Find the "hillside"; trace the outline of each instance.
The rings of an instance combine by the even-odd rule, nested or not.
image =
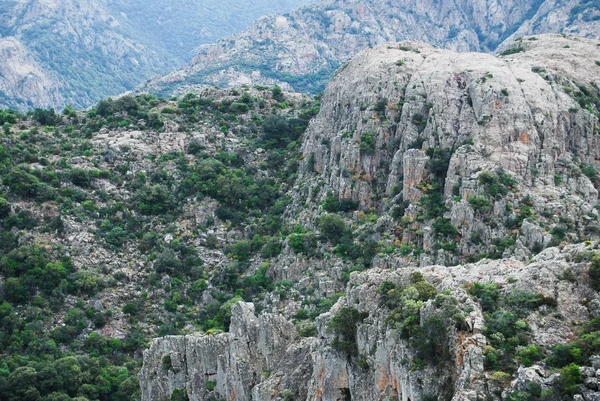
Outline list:
[[[307,2],[299,0],[255,1],[252,8],[237,2],[217,2],[210,0],[199,2],[174,2],[171,6],[163,1],[125,1],[116,0],[108,2],[71,0],[48,1],[44,0],[11,0],[0,2],[0,47],[3,62],[0,68],[0,107],[16,107],[22,109],[41,107],[63,108],[67,103],[79,108],[88,107],[105,97],[115,95],[133,89],[155,74],[163,74],[189,60],[196,47],[237,32],[265,13],[282,12]]]
[[[455,52],[412,41],[365,49],[337,72],[322,96],[312,97],[271,87],[208,88],[167,101],[148,94],[103,100],[88,111],[0,112],[0,287],[0,400],[148,401],[217,399],[238,400],[488,400],[535,401],[580,396],[586,401],[596,400],[600,303],[599,181],[600,41],[570,36],[540,35],[510,41],[501,55]]]
[[[320,93],[338,67],[362,50],[379,44],[406,40],[424,42],[437,47],[460,51],[474,51],[493,52],[505,40],[519,36],[546,33],[563,33],[597,38],[600,31],[600,7],[597,2],[584,0],[545,0],[520,2],[488,0],[465,0],[444,2],[405,0],[329,1],[319,2],[293,11],[288,14],[261,18],[245,31],[201,48],[191,63],[163,77],[153,79],[141,89],[167,96],[172,93],[181,94],[203,84],[225,86],[278,83],[305,93]]]

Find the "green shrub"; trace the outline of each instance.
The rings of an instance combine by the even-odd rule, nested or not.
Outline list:
[[[482,307],[483,311],[491,312],[495,310],[497,306],[497,302],[500,295],[500,291],[498,285],[495,283],[485,283],[483,284],[475,282],[471,290],[471,294],[476,297],[477,297]]]
[[[11,188],[11,190],[18,195],[28,198],[32,198],[40,201],[53,200],[56,196],[55,190],[45,183],[43,183],[35,176],[29,173],[27,169],[17,167],[13,167],[11,171],[3,177],[3,183]]]
[[[272,92],[273,99],[274,99],[280,102],[286,99],[282,90],[278,85],[274,85],[271,92]]]
[[[169,354],[165,354],[162,358],[162,367],[164,370],[168,370],[172,369],[172,364],[171,355]]]
[[[158,215],[171,212],[176,208],[176,201],[172,192],[164,185],[157,184],[152,186],[145,186],[139,189],[134,195],[135,202],[134,207],[142,213],[148,215]]]
[[[89,171],[82,169],[77,168],[70,171],[70,179],[73,184],[81,187],[86,188],[90,186],[91,182],[91,176]]]
[[[583,381],[579,366],[573,363],[562,368],[560,372],[559,390],[562,394],[571,396],[577,392],[577,385]]]
[[[281,242],[278,238],[274,237],[269,237],[265,242],[261,251],[261,257],[266,259],[278,256],[281,252]]]
[[[514,391],[510,393],[509,393],[506,398],[507,401],[531,401],[531,396],[532,395],[527,392],[523,391]]]
[[[517,358],[520,363],[526,366],[530,366],[536,362],[542,360],[544,356],[542,351],[535,345],[532,345],[527,347],[522,350],[517,354]]]
[[[54,125],[61,119],[56,113],[54,109],[42,109],[37,108],[33,112],[32,118],[36,121],[41,125]]]
[[[424,320],[422,324],[417,326],[413,332],[410,341],[417,353],[418,358],[425,363],[436,365],[442,361],[449,358],[448,336],[447,331],[448,324],[441,317],[435,316]]]
[[[596,254],[592,259],[589,270],[590,282],[593,289],[600,292],[600,255]]]
[[[368,312],[361,312],[353,307],[342,307],[331,319],[327,325],[328,329],[336,336],[331,345],[333,348],[350,356],[358,354],[358,349],[356,343],[356,338],[357,326],[368,316]]]
[[[173,272],[182,267],[182,263],[175,251],[171,248],[167,246],[156,259],[154,263],[154,267],[158,273]]]
[[[171,395],[170,400],[171,401],[189,401],[189,400],[186,389],[174,389]]]
[[[492,207],[492,203],[482,196],[471,195],[468,199],[468,204],[472,207],[474,211],[478,212],[489,213]]]
[[[343,218],[337,215],[333,214],[326,214],[319,218],[318,226],[322,237],[333,243],[334,245],[338,244],[340,240],[346,232],[346,225]]]
[[[9,202],[4,198],[0,196],[0,219],[7,217],[8,217],[11,211],[11,207]]]
[[[122,311],[124,313],[133,316],[137,315],[139,312],[139,308],[137,304],[135,303],[128,303],[123,306]]]
[[[230,105],[230,111],[235,114],[243,114],[248,112],[249,110],[249,106],[247,105],[248,104],[235,102]]]
[[[581,172],[586,176],[592,181],[597,181],[598,177],[596,169],[593,165],[583,165],[581,168]]]
[[[498,194],[503,196],[516,189],[516,180],[506,173],[505,173],[503,169],[499,169],[494,173],[484,170],[479,175],[479,182],[484,186],[486,195],[495,198]]]
[[[521,46],[514,46],[500,53],[500,56],[505,56],[519,53],[524,51],[524,48]]]
[[[376,149],[376,138],[375,134],[369,131],[366,131],[361,134],[360,140],[360,144],[359,146],[361,153],[370,154],[374,153]]]
[[[323,205],[324,210],[330,213],[344,212],[348,212],[353,211],[358,209],[359,205],[359,201],[355,201],[348,198],[344,198],[340,199],[336,194],[334,194],[330,191],[327,196]]]

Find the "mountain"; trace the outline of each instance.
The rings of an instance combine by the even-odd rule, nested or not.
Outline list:
[[[225,399],[230,400],[488,400],[598,399],[600,294],[599,170],[600,41],[567,35],[538,35],[511,39],[500,54],[456,52],[417,42],[388,43],[364,50],[337,71],[323,95],[311,97],[273,87],[206,88],[168,101],[148,94],[103,100],[87,111],[0,112],[0,401],[88,401]]]
[[[240,2],[225,2],[205,1],[201,2],[117,1],[106,2],[73,0],[9,0],[0,3],[0,47],[3,51],[3,64],[0,68],[0,106],[21,108],[48,107],[63,108],[67,103],[79,107],[87,107],[107,96],[116,95],[136,87],[154,74],[164,73],[188,60],[193,49],[199,45],[244,29],[254,18],[269,12],[284,11],[306,2],[298,0],[264,1],[254,2],[252,7]]]
[[[340,0],[336,1],[323,1],[295,10],[288,14],[261,18],[246,30],[214,44],[202,46],[191,63],[165,76],[152,80],[142,88],[163,95],[182,94],[199,85],[205,84],[221,86],[247,84],[287,84],[289,89],[315,93],[321,92],[335,70],[343,63],[363,49],[383,43],[407,40],[421,41],[439,47],[460,51],[480,51],[493,52],[505,40],[516,35],[548,33],[575,34],[584,37],[597,37],[600,30],[600,6],[594,1],[537,0],[517,3],[503,0],[463,0],[448,2],[404,0]]]
[[[156,338],[145,353],[140,378],[143,401],[154,401],[182,394],[190,399],[265,400],[393,400],[559,399],[563,394],[590,400],[599,395],[595,370],[600,364],[597,354],[599,290],[598,221],[598,133],[600,110],[600,41],[559,35],[519,37],[499,56],[482,53],[458,53],[413,42],[383,45],[362,52],[336,73],[322,97],[320,110],[303,136],[298,177],[288,192],[292,199],[283,217],[295,228],[287,237],[282,255],[271,260],[267,272],[291,286],[287,291],[251,303],[240,300],[233,306],[229,333],[208,332]],[[338,291],[340,283],[346,282],[345,291],[332,308],[309,322],[321,303],[318,297]],[[286,254],[285,247],[293,248],[295,255]]]
[[[196,48],[202,44],[211,43],[247,28],[256,18],[273,13],[282,13],[312,2],[304,0],[262,0],[249,2],[239,1],[220,1],[212,0],[194,1],[190,0],[165,2],[157,0],[141,1],[110,0],[107,5],[114,15],[125,17],[129,20],[136,30],[142,32],[154,43],[160,43],[171,55],[183,60],[189,61],[195,54]]]

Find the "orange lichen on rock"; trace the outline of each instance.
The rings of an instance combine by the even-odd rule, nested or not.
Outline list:
[[[520,134],[519,141],[522,143],[527,144],[528,142],[528,133],[526,132],[524,132]]]

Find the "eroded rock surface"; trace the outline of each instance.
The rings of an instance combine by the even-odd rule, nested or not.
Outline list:
[[[597,293],[586,285],[587,263],[576,263],[577,256],[594,249],[598,244],[548,248],[528,264],[513,260],[489,261],[454,267],[434,266],[393,269],[378,267],[365,272],[353,273],[347,288],[347,297],[341,298],[331,311],[317,318],[318,335],[302,339],[296,332],[294,325],[278,314],[265,313],[256,315],[252,304],[240,302],[232,308],[232,322],[229,334],[172,336],[155,339],[144,355],[144,365],[140,377],[143,401],[153,401],[168,398],[174,389],[185,389],[190,400],[214,399],[263,401],[284,399],[309,400],[420,400],[429,399],[475,400],[485,398],[498,399],[501,395],[535,381],[544,389],[552,387],[553,380],[549,371],[539,366],[520,368],[513,383],[501,383],[484,368],[484,353],[489,342],[484,333],[485,320],[481,305],[464,290],[474,282],[499,284],[504,295],[526,291],[540,294],[557,302],[552,314],[542,308],[528,313],[524,320],[531,328],[530,343],[545,347],[564,342],[574,334],[577,322],[587,321],[600,311],[591,307],[600,299]],[[437,365],[418,365],[415,350],[387,320],[390,311],[382,306],[380,286],[385,282],[408,285],[414,272],[419,272],[443,294],[439,299],[427,301],[421,308],[421,324],[430,317],[444,313],[443,299],[454,299],[463,322],[459,329],[448,327],[447,360]],[[333,336],[326,323],[344,306],[351,306],[370,315],[357,327],[357,356],[350,356],[331,347]],[[594,371],[591,367],[583,369],[587,378],[585,396],[594,396]],[[568,267],[579,279],[572,281],[564,280],[563,275]]]

